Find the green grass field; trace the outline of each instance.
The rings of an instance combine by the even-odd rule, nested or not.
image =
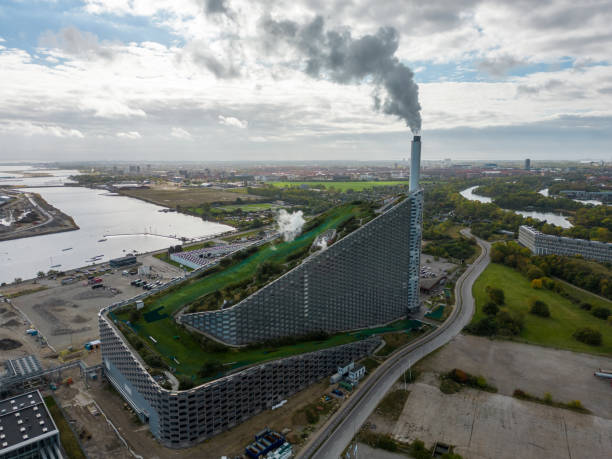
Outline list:
[[[282,181],[280,182],[270,182],[270,184],[276,187],[286,188],[291,187],[298,187],[304,184],[313,187],[324,187],[328,189],[334,188],[342,192],[345,192],[350,189],[354,191],[362,191],[365,189],[381,186],[394,186],[401,185],[408,186],[409,182],[407,181],[365,181],[343,182],[318,181],[306,182],[294,182]]]
[[[529,343],[587,353],[608,354],[612,353],[612,328],[603,320],[596,318],[587,311],[581,309],[557,293],[546,289],[531,289],[530,281],[514,269],[499,264],[491,263],[474,284],[473,291],[476,301],[476,310],[473,321],[478,320],[484,316],[482,308],[489,298],[485,290],[488,285],[504,289],[506,305],[509,309],[523,313],[525,318],[525,327],[518,338]],[[589,346],[574,339],[572,335],[577,328],[588,326],[598,330],[602,333],[603,341],[602,346]],[[542,318],[529,313],[529,298],[535,298],[545,302],[549,307],[552,316],[548,318]],[[564,287],[573,290],[573,294],[591,303],[593,307],[602,306],[612,309],[612,303],[568,286]]]
[[[146,341],[149,346],[159,353],[167,364],[177,368],[177,373],[192,376],[206,361],[215,360],[225,363],[234,362],[228,369],[246,365],[268,359],[272,359],[337,345],[356,340],[356,336],[347,334],[335,336],[324,342],[306,343],[280,348],[273,353],[269,350],[244,351],[212,354],[205,352],[194,337],[176,324],[172,315],[184,306],[205,295],[249,277],[253,277],[258,267],[266,261],[282,262],[289,255],[312,244],[316,236],[330,228],[335,228],[353,215],[358,215],[361,211],[359,206],[350,205],[335,208],[321,224],[309,231],[300,235],[293,241],[264,246],[257,252],[244,260],[221,271],[213,273],[202,278],[188,281],[178,289],[163,295],[147,299],[140,319],[131,326]],[[113,315],[123,321],[129,320],[129,312]],[[149,336],[154,337],[157,343],[150,341]],[[179,361],[178,366],[172,357]]]
[[[247,203],[243,204],[236,204],[224,206],[214,207],[212,208],[213,212],[215,210],[229,211],[229,212],[233,211],[237,209],[241,209],[245,212],[255,212],[267,210],[280,207],[278,205],[270,203],[256,203],[250,204]]]

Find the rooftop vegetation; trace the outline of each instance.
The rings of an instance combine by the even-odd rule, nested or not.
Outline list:
[[[133,304],[109,314],[150,368],[161,370],[169,367],[174,369],[183,389],[222,376],[231,370],[267,360],[271,360],[348,343],[369,336],[343,333],[331,336],[323,333],[291,338],[239,348],[231,348],[189,331],[175,321],[173,315],[183,308],[190,310],[206,310],[218,308],[225,302],[236,303],[299,264],[310,252],[310,247],[317,236],[329,229],[335,228],[340,239],[375,216],[370,203],[355,202],[351,204],[337,207],[307,222],[299,236],[293,241],[277,241],[258,247],[251,247],[223,260],[219,266],[181,284],[147,298],[143,309],[137,312]]]

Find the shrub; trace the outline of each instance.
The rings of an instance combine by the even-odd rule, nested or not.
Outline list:
[[[552,404],[553,401],[552,396],[551,394],[547,392],[547,393],[544,394],[544,398],[543,399],[544,403],[548,404],[548,405]]]
[[[533,300],[529,303],[531,303],[529,312],[532,314],[545,318],[550,317],[550,311],[547,305],[547,304],[540,300]]]
[[[411,456],[415,459],[428,459],[431,457],[431,453],[425,446],[423,441],[419,440],[415,440],[410,447],[410,452]]]
[[[194,385],[193,381],[188,376],[180,375],[177,378],[179,382],[179,390],[186,390],[191,388],[195,386]]]
[[[580,410],[581,411],[585,409],[579,400],[572,400],[574,401],[570,401],[567,405],[570,409]]]
[[[535,289],[541,289],[543,285],[542,279],[533,279],[531,282],[531,287]]]
[[[520,334],[523,328],[524,324],[524,320],[523,316],[519,313],[505,310],[500,310],[496,316],[495,320],[496,320],[498,327],[498,334],[505,336],[511,336]]]
[[[216,375],[218,373],[223,369],[223,365],[217,361],[209,361],[202,366],[198,372],[198,377],[205,378]]]
[[[488,316],[468,325],[466,328],[467,331],[475,335],[482,336],[491,336],[497,333],[498,325],[494,317]]]
[[[587,302],[583,302],[580,304],[580,308],[588,311],[592,309],[592,304],[591,304]]]
[[[593,317],[594,316],[603,320],[607,320],[607,319],[611,314],[611,313],[610,309],[603,307],[598,307],[592,310]]]
[[[143,360],[150,366],[156,368],[162,368],[166,366],[160,356],[152,354],[148,354],[143,357]]]
[[[499,288],[488,286],[486,290],[487,290],[488,293],[490,298],[495,304],[499,305],[503,305],[505,302],[505,295],[503,290]]]
[[[499,309],[498,305],[491,301],[489,301],[484,305],[483,309],[483,313],[489,316],[494,316],[498,313]]]
[[[601,345],[602,341],[602,336],[600,332],[596,330],[589,327],[584,327],[579,329],[574,332],[573,337],[577,340],[589,345],[596,346]]]
[[[130,313],[130,317],[129,319],[131,323],[139,322],[137,321],[140,320],[141,316],[141,311],[135,309]]]

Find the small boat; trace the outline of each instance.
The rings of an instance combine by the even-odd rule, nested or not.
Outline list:
[[[51,268],[54,268],[59,267],[62,265],[60,264],[55,264],[57,265],[52,265]]]
[[[62,251],[66,251],[74,249],[71,247],[67,248],[62,249]]]
[[[98,240],[98,242],[104,242],[108,240],[105,238],[101,238],[103,239]]]

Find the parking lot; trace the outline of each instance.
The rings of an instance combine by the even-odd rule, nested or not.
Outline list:
[[[143,292],[143,288],[130,285],[133,280],[140,278],[145,279],[149,282],[165,282],[182,274],[181,270],[149,255],[139,257],[139,262],[151,268],[150,276],[140,276],[136,274],[124,274],[124,271],[133,271],[133,267],[112,269],[103,274],[96,275],[101,281],[103,287],[92,289],[91,280],[87,280],[94,274],[78,272],[73,275],[81,277],[73,283],[63,286],[59,280],[43,281],[50,287],[45,290],[14,298],[11,303],[24,314],[26,318],[46,339],[50,346],[59,352],[70,347],[79,348],[85,343],[99,337],[97,314],[100,308],[124,299],[130,298]],[[97,270],[108,267],[108,264],[97,266]]]

